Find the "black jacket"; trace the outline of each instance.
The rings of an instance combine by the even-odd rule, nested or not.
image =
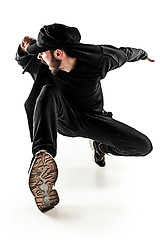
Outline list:
[[[25,104],[25,108],[28,116],[29,125],[32,139],[33,112],[35,106],[36,100],[43,86],[47,84],[54,84],[66,98],[71,106],[77,109],[82,114],[88,112],[101,112],[103,108],[103,96],[100,81],[102,79],[106,76],[107,72],[122,66],[126,62],[131,62],[147,58],[147,53],[140,49],[125,47],[117,48],[112,46],[106,45],[94,45],[84,44],[78,43],[80,44],[74,44],[74,48],[66,49],[70,56],[76,57],[77,61],[76,66],[74,70],[68,73],[64,71],[60,70],[56,75],[52,75],[47,65],[42,64],[40,60],[38,60],[36,55],[32,56],[21,50],[20,45],[16,55],[16,59],[18,63],[24,68],[23,72],[29,72],[34,80],[34,84],[30,94]]]

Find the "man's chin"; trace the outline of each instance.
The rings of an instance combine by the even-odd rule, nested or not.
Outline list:
[[[49,67],[50,70],[53,75],[56,74],[59,70],[59,68],[55,68]]]

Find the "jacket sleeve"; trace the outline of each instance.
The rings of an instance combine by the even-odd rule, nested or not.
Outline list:
[[[40,67],[43,64],[40,62],[41,61],[37,59],[37,55],[30,55],[26,52],[25,52],[22,50],[20,45],[19,45],[16,55],[15,59],[19,65],[21,65],[23,69],[23,72],[21,73],[29,72],[34,80],[35,80],[36,77]]]
[[[127,62],[132,62],[140,60],[145,60],[148,56],[146,52],[144,50],[140,49],[133,48],[127,47],[123,47],[119,48],[120,50],[121,51],[125,54],[127,58]]]
[[[101,75],[103,79],[107,73],[108,72],[122,66],[124,63],[128,62],[132,62],[140,60],[143,60],[147,58],[147,53],[141,49],[139,49],[127,47],[116,48],[116,47],[108,45],[102,45],[101,48],[102,54],[101,63],[102,69],[101,67],[102,73]]]

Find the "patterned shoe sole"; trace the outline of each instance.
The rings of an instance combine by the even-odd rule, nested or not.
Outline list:
[[[35,159],[31,168],[29,178],[29,186],[31,191],[35,198],[36,204],[40,211],[45,212],[53,208],[54,208],[54,206],[58,204],[59,200],[58,194],[56,190],[54,189],[53,191],[53,186],[54,186],[58,176],[58,171],[56,163],[51,155],[44,150],[41,150],[36,154]]]

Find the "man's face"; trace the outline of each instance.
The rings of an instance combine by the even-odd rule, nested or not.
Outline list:
[[[38,57],[37,58],[41,60],[42,63],[48,65],[50,70],[51,70],[52,74],[56,74],[54,73],[58,72],[61,62],[61,60],[57,60],[54,56],[53,53],[54,51],[49,50],[38,54]]]

